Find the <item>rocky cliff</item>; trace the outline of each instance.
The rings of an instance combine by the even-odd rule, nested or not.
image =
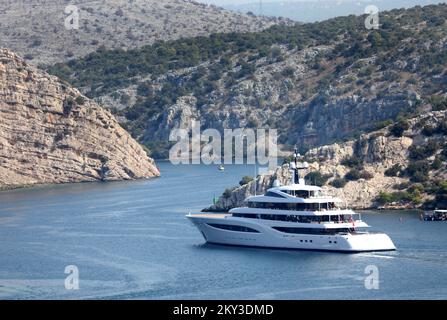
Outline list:
[[[420,206],[425,202],[433,201],[437,192],[440,198],[446,196],[438,192],[437,186],[447,182],[447,110],[429,113],[410,119],[406,125],[406,129],[400,137],[393,136],[390,132],[393,126],[363,135],[358,139],[339,144],[334,144],[313,149],[305,155],[305,160],[309,161],[310,167],[306,175],[312,172],[317,172],[326,177],[323,188],[331,194],[340,198],[350,207],[358,209],[376,208],[380,206],[413,208]],[[245,198],[255,194],[263,194],[277,179],[281,185],[290,183],[291,175],[288,164],[278,168],[275,174],[258,176],[256,180],[233,189],[228,189],[219,199],[216,204],[205,210],[214,211],[225,211],[234,207],[243,205]],[[388,200],[381,204],[380,194],[390,196]],[[343,181],[335,188],[334,180]],[[360,172],[357,177],[352,172]]]
[[[111,114],[92,101],[84,97],[80,92],[61,82],[55,77],[46,74],[34,68],[9,50],[0,49],[0,188],[13,188],[27,185],[126,179],[147,178],[159,175],[158,169],[140,145],[122,128]]]
[[[217,32],[238,32],[259,31],[284,20],[272,19],[236,13],[213,6],[209,6],[195,1],[173,0],[80,0],[76,1],[54,0],[0,0],[0,47],[7,47],[22,55],[33,64],[62,62],[75,57],[84,56],[102,46],[115,49],[140,47],[158,41],[164,41],[193,36],[204,36]],[[73,20],[69,19],[69,28],[65,27],[65,20],[74,14],[69,5],[77,10],[79,19],[78,27],[73,29]]]

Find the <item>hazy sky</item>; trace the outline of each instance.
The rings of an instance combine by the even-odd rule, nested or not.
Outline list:
[[[331,1],[335,3],[350,2],[355,2],[364,3],[371,2],[373,1],[365,0],[261,0],[265,3],[280,2],[278,3],[285,2],[301,2],[299,1],[308,2],[312,2]],[[258,3],[261,1],[259,0],[197,0],[200,2],[219,5],[239,4],[254,3]],[[382,0],[387,2],[392,4],[393,0]],[[446,2],[441,0],[439,1],[433,1],[436,2]]]

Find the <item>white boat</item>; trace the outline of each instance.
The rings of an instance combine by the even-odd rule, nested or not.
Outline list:
[[[224,165],[220,165],[218,168],[219,171],[224,171],[225,169]]]
[[[424,216],[424,220],[427,221],[447,221],[447,210],[443,210],[437,209],[436,210],[429,212],[425,212]]]
[[[187,218],[199,229],[206,242],[215,244],[241,246],[272,248],[346,252],[348,253],[397,250],[389,236],[383,233],[374,233],[365,231],[370,227],[353,210],[340,208],[341,200],[324,193],[320,187],[305,184],[304,180],[299,178],[299,170],[306,168],[306,164],[299,166],[298,161],[299,156],[296,152],[295,163],[290,164],[293,171],[293,180],[289,186],[276,186],[268,190],[265,195],[246,198],[247,206],[232,209],[227,213],[220,214],[208,213],[188,214]]]

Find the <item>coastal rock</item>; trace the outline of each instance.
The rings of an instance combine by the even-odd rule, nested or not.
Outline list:
[[[13,188],[27,185],[93,181],[104,181],[155,177],[160,175],[153,160],[149,158],[141,146],[121,127],[113,116],[94,102],[83,96],[79,91],[36,69],[7,49],[0,49],[0,188]]]
[[[425,143],[428,139],[421,132],[421,124],[428,124],[433,127],[437,126],[441,121],[447,121],[447,111],[438,111],[425,114],[409,120],[410,129],[405,132],[404,136],[398,138],[388,135],[389,128],[362,135],[359,139],[320,147],[311,150],[304,156],[310,163],[309,170],[301,174],[317,171],[324,175],[330,176],[329,182],[337,178],[342,178],[352,169],[342,164],[344,159],[354,156],[363,161],[363,170],[371,175],[371,179],[361,179],[354,181],[350,181],[342,188],[335,188],[328,184],[323,187],[328,193],[341,199],[349,207],[356,209],[368,209],[377,207],[375,200],[381,192],[396,192],[395,186],[409,182],[409,178],[404,175],[393,177],[385,175],[385,171],[396,165],[406,168],[411,161],[409,153],[410,147]],[[289,184],[291,176],[288,164],[278,168],[274,175],[258,176],[256,180],[245,185],[225,192],[213,206],[209,207],[204,211],[226,211],[232,208],[244,205],[245,198],[254,195],[255,185],[257,194],[262,194],[272,187],[274,181],[278,180],[281,185]],[[440,168],[429,174],[429,179],[447,179],[447,167],[444,160]],[[445,135],[440,135],[436,137],[430,137],[434,141],[438,140],[440,147],[445,143]],[[431,200],[426,195],[422,200]]]

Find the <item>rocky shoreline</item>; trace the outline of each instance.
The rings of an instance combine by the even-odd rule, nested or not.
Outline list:
[[[0,188],[7,189],[34,185],[102,181],[130,180],[155,177],[160,175],[153,159],[149,158],[143,147],[122,128],[111,113],[58,79],[35,68],[7,49],[0,49]]]

